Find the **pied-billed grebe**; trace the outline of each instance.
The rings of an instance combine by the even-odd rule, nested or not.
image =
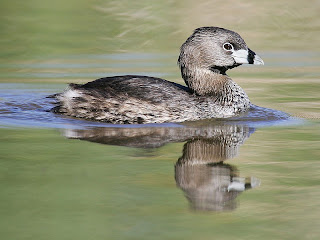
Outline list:
[[[247,111],[250,107],[251,103],[243,89],[239,86],[226,74],[227,70],[245,63],[263,65],[262,59],[248,48],[241,36],[235,32],[217,27],[202,27],[195,30],[182,46],[178,62],[182,75],[187,87],[158,78],[132,75],[108,77],[99,79],[82,85],[72,83],[62,94],[57,94],[58,104],[52,111],[69,116],[91,120],[113,123],[155,123],[191,121],[210,118],[228,118]]]

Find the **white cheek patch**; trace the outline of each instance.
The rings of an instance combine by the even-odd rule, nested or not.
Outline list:
[[[248,50],[240,49],[241,50],[237,50],[233,51],[232,56],[234,59],[236,63],[241,64],[246,64],[250,63],[248,61]]]
[[[234,182],[236,181],[232,182],[229,185],[227,190],[229,191],[227,192],[234,191],[241,192],[245,190],[245,183],[243,182]]]

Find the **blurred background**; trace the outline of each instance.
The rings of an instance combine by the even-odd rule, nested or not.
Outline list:
[[[50,0],[0,0],[0,9],[0,219],[0,236],[4,239],[211,239],[319,239],[320,159],[320,134],[319,127],[320,109],[319,86],[320,78],[320,0],[270,0],[266,1],[188,0],[135,0]],[[255,177],[261,181],[261,186],[241,194],[237,199],[242,203],[232,205],[232,211],[209,213],[190,210],[188,191],[179,189],[174,177],[174,167],[186,146],[182,143],[171,143],[157,149],[139,149],[122,146],[113,146],[65,138],[59,124],[73,121],[42,111],[53,106],[45,98],[50,94],[62,91],[70,82],[81,83],[107,76],[127,74],[140,74],[160,77],[183,84],[177,64],[180,46],[195,29],[202,26],[218,26],[238,32],[244,39],[249,47],[265,60],[265,66],[242,66],[231,70],[227,73],[245,90],[254,104],[284,111],[294,116],[307,119],[303,125],[284,125],[254,130],[243,125],[246,142],[226,165],[216,166],[216,170],[230,171],[234,176]],[[204,170],[210,175],[212,169]]]
[[[279,96],[290,92],[290,102],[303,91],[308,96],[316,94],[315,85],[320,76],[319,63],[320,19],[318,15],[320,8],[320,1],[316,0],[301,1],[297,0],[287,1],[272,0],[263,2],[246,0],[239,2],[219,0],[179,1],[169,0],[161,1],[137,1],[123,0],[115,1],[99,0],[87,1],[83,0],[53,1],[41,0],[17,1],[1,0],[0,13],[0,82],[83,82],[106,76],[124,74],[143,74],[161,77],[178,82],[182,82],[179,70],[176,64],[180,46],[195,28],[203,26],[218,26],[236,31],[244,38],[250,48],[260,55],[265,60],[265,67],[245,66],[229,71],[229,75],[237,80],[255,100],[257,104],[267,101],[276,99],[272,104],[285,101]],[[287,104],[278,106],[281,110],[288,109],[290,113],[311,118],[320,117],[298,106],[296,110]],[[264,96],[264,92],[261,88],[272,88],[268,96]],[[309,100],[314,104],[315,98]],[[308,79],[309,85],[304,85]]]

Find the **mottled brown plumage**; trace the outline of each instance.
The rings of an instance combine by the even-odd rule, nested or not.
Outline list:
[[[249,49],[239,34],[222,28],[212,27],[197,28],[181,47],[181,51],[178,61],[182,76],[186,83],[187,87],[158,78],[143,76],[130,75],[102,78],[82,85],[72,84],[62,93],[55,96],[59,101],[57,106],[53,110],[54,112],[74,117],[113,123],[148,123],[179,122],[212,118],[228,118],[247,111],[251,105],[248,97],[241,87],[236,84],[230,77],[226,75],[226,71],[243,63],[263,64],[262,60]]]

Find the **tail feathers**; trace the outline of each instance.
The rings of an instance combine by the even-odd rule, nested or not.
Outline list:
[[[63,109],[61,105],[57,105],[59,106],[56,106],[50,110],[51,112],[56,113],[64,113],[67,111],[63,111]]]
[[[56,98],[60,96],[62,94],[60,93],[55,93],[57,94],[53,94],[46,97],[47,98]]]
[[[64,91],[66,92],[67,90],[71,90],[78,89],[81,85],[82,84],[77,84],[71,83],[67,86],[69,87]],[[63,95],[63,93],[55,93],[57,94],[53,94],[46,97],[47,98],[55,98],[57,99]]]
[[[70,89],[77,89],[81,86],[83,85],[81,84],[70,83],[68,87]]]

